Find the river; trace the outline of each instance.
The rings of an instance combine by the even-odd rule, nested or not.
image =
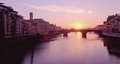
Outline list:
[[[70,33],[68,37],[64,37],[60,36],[56,38],[55,37],[52,41],[43,43],[38,45],[39,46],[37,46],[25,56],[23,63],[24,64],[120,64],[120,58],[119,56],[120,54],[116,55],[118,54],[114,51],[118,51],[120,49],[119,45],[117,49],[116,50],[116,46],[110,46],[110,45],[107,41],[106,39],[101,38],[100,39],[98,35],[93,33],[89,33],[87,34],[87,38],[82,38],[81,33],[79,32],[76,33]]]

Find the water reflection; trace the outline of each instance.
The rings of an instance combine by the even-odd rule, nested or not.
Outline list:
[[[31,63],[35,64],[106,64],[110,63],[108,62],[109,60],[107,59],[108,57],[107,51],[100,40],[90,41],[81,37],[81,33],[71,33],[70,32],[69,37],[65,38],[66,37],[58,37],[57,40],[46,43],[41,44],[36,47],[34,51],[34,59],[32,60],[35,60]],[[29,64],[32,62],[30,61],[31,59],[31,53],[27,54],[25,59],[24,60],[23,64]],[[101,52],[102,53],[97,53],[97,52]]]
[[[110,55],[113,55],[120,58],[120,39],[118,38],[109,38],[105,37],[107,38],[103,38],[104,46],[106,46],[108,51]]]
[[[16,41],[10,41],[0,42],[0,64],[22,64],[22,62],[24,59],[24,58],[28,52],[29,51],[33,50],[36,44],[36,42],[33,43],[33,41],[29,41],[27,40],[25,41],[18,41],[20,42]]]
[[[46,42],[38,45],[39,46],[36,46],[27,41],[27,44],[23,43],[15,44],[16,43],[10,44],[0,44],[0,64],[120,64],[120,39],[118,38],[109,38],[105,37],[101,40],[102,39],[97,37],[99,36],[93,33],[88,33],[86,39],[82,37],[80,32],[76,32],[78,33],[71,33],[70,32],[69,37],[64,37],[58,36],[60,37],[55,38],[51,41]]]
[[[27,50],[23,49],[24,48],[19,48],[19,45],[18,47],[15,45],[16,46],[12,45],[4,44],[6,45],[0,44],[0,64],[21,64],[22,61],[24,57]],[[7,46],[7,47],[6,48],[6,46]]]
[[[77,36],[77,39],[80,40],[81,38],[81,33],[80,32],[76,32]]]
[[[75,37],[77,40],[86,39],[90,41],[94,41],[100,39],[98,35],[93,32],[89,32],[87,33],[87,37],[85,38],[83,38],[81,32],[75,32],[76,36],[72,36]]]
[[[87,35],[87,40],[92,41],[94,41],[100,39],[98,35],[93,32],[88,32]]]
[[[81,37],[81,33],[77,32],[79,33],[71,33],[70,32],[69,37],[65,38],[66,37],[59,37],[55,39],[58,39],[47,43],[45,43],[41,44],[36,47],[34,51],[34,58],[32,63],[35,64],[120,64],[119,59],[116,60],[118,61],[113,62],[113,60],[111,62],[111,58],[112,59],[116,59],[112,57],[108,54],[108,52],[109,51],[110,54],[111,52],[108,50],[112,49],[110,48],[115,49],[111,47],[113,47],[114,46],[109,43],[105,43],[106,41],[106,39],[102,39],[104,40],[104,44],[103,46],[103,42],[99,39],[97,35],[93,33],[88,33],[87,36],[88,36],[87,39],[85,39]],[[31,53],[27,54],[24,60],[23,64],[30,64],[31,61],[29,60],[33,57],[31,57]],[[107,47],[107,48],[105,47],[106,45]],[[91,39],[92,41],[89,40]]]

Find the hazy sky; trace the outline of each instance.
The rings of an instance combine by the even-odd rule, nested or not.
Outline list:
[[[10,6],[13,8],[14,8],[14,10],[18,11],[20,15],[24,16],[24,18],[28,19],[29,17],[29,12],[33,12],[34,14],[34,18],[42,18],[50,22],[51,23],[55,24],[68,28],[72,27],[77,24],[80,24],[85,26],[86,27],[92,27],[103,23],[103,21],[105,21],[108,15],[110,15],[115,14],[120,12],[120,0],[0,0],[0,2],[5,3],[5,5]]]

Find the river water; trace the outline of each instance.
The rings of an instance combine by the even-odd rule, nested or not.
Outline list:
[[[78,33],[70,33],[68,37],[64,37],[60,36],[56,38],[53,39],[53,41],[47,42],[40,44],[33,49],[35,50],[30,51],[25,57],[24,62],[23,60],[23,64],[120,64],[120,56],[119,58],[120,53],[115,52],[120,50],[119,45],[116,49],[116,46],[111,46],[111,44],[106,41],[108,40],[101,38],[99,38],[99,36],[93,33],[89,33],[87,34],[87,38],[82,38],[81,33],[77,32]]]

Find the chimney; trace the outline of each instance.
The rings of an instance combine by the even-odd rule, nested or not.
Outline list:
[[[33,14],[34,13],[30,12],[30,20],[33,20]]]

